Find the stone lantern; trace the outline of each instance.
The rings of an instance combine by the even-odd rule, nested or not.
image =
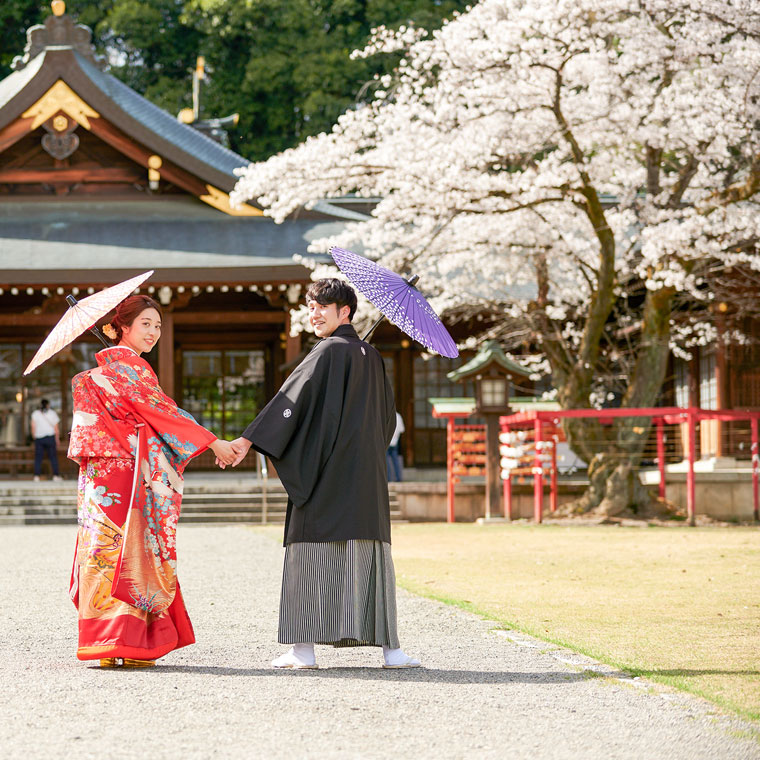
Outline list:
[[[517,379],[529,377],[529,372],[508,358],[496,340],[489,340],[482,345],[476,356],[456,370],[447,374],[448,379],[454,382],[473,381],[475,386],[476,413],[484,418],[486,423],[486,503],[485,516],[488,521],[494,513],[498,515],[501,491],[499,457],[499,416],[511,413],[509,402],[512,386]]]

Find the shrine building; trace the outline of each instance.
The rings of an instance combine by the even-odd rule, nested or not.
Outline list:
[[[168,394],[220,437],[236,438],[276,390],[314,337],[290,337],[290,309],[302,302],[310,271],[292,258],[305,253],[311,240],[339,232],[347,222],[367,218],[367,200],[349,198],[315,204],[277,225],[251,203],[234,210],[228,197],[236,182],[235,170],[249,163],[200,129],[163,111],[109,73],[95,55],[89,28],[78,24],[58,0],[45,24],[28,29],[25,51],[14,61],[14,72],[0,82],[0,474],[8,471],[8,461],[29,456],[29,416],[43,397],[60,413],[64,443],[71,419],[70,380],[77,373],[94,365],[99,344],[88,333],[27,377],[22,374],[36,350],[67,308],[66,294],[81,297],[150,269],[156,271],[142,289],[157,299],[164,309],[162,339],[147,357]],[[393,379],[398,407],[407,422],[402,451],[407,465],[445,463],[445,429],[431,415],[428,397],[466,393],[468,389],[451,386],[445,375],[460,364],[440,357],[422,358],[421,348],[387,323],[373,337]]]

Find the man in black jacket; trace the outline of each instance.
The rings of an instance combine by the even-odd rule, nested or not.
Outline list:
[[[385,453],[397,423],[393,395],[379,352],[359,338],[350,322],[356,310],[356,294],[346,282],[330,278],[313,283],[306,294],[311,324],[320,340],[237,441],[238,463],[252,447],[270,457],[289,496],[284,541],[286,549],[278,637],[280,643],[293,644],[291,649],[272,663],[275,668],[315,668],[314,643],[338,646],[383,646],[385,668],[419,667],[420,663],[401,651],[396,628],[395,579],[390,547],[390,516]]]

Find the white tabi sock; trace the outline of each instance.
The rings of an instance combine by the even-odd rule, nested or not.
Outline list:
[[[302,663],[310,665],[315,664],[315,660],[314,643],[296,643],[293,647],[293,653]]]
[[[420,662],[405,654],[401,648],[397,648],[393,649],[387,646],[383,645],[383,650],[385,665],[391,667],[405,666],[410,666],[414,667],[419,666]]]
[[[275,668],[291,669],[306,668],[316,668],[314,649],[313,643],[297,643],[284,654],[272,661],[272,666]]]

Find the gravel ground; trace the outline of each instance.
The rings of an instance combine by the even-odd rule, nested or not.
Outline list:
[[[151,671],[109,671],[75,660],[76,615],[66,593],[75,535],[69,526],[0,528],[0,756],[4,758],[224,758],[228,757],[297,758],[493,758],[568,759],[659,758],[692,760],[760,757],[757,727],[724,715],[705,702],[642,681],[627,679],[585,658],[523,636],[492,630],[493,625],[463,611],[399,592],[399,630],[405,651],[423,659],[425,670],[382,671],[380,650],[316,648],[320,671],[272,671],[268,663],[284,649],[275,642],[282,549],[276,542],[243,527],[184,526],[179,533],[180,579],[199,643],[166,657]]]

